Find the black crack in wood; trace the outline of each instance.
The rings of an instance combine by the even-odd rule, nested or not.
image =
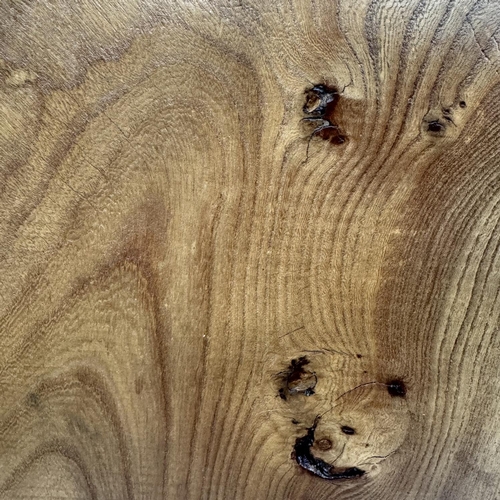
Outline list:
[[[344,425],[341,427],[341,431],[345,434],[350,435],[354,435],[355,433],[355,429],[349,426],[345,425]]]
[[[406,396],[407,390],[405,385],[403,381],[397,379],[387,382],[386,384],[388,392],[392,397],[400,397],[404,398]]]
[[[279,389],[278,394],[284,401],[290,396],[294,396],[300,394],[307,396],[311,396],[315,393],[315,389],[317,382],[317,377],[315,372],[305,368],[310,362],[306,356],[302,356],[291,360],[290,364],[286,370],[278,374],[278,376],[281,380],[282,385]]]
[[[329,464],[323,460],[315,457],[311,452],[311,448],[314,442],[314,435],[320,417],[316,417],[313,426],[307,429],[307,435],[297,438],[294,447],[292,455],[300,467],[319,477],[329,480],[351,479],[361,477],[366,472],[356,467],[348,468],[336,471],[335,467]]]
[[[322,84],[318,84],[305,91],[306,97],[306,101],[303,107],[303,111],[306,117],[301,120],[311,124],[314,128],[311,133],[308,145],[308,150],[310,141],[315,136],[319,136],[322,140],[327,140],[333,144],[339,145],[345,143],[347,138],[341,131],[339,126],[334,117],[334,112],[339,100],[340,94],[337,88]]]

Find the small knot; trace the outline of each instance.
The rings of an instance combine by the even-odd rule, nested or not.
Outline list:
[[[352,427],[345,425],[341,427],[341,430],[344,434],[351,435],[355,434],[355,429],[352,428]]]
[[[428,131],[435,133],[440,133],[445,131],[445,125],[436,120],[433,121],[429,122],[427,126]]]
[[[389,394],[394,397],[405,397],[407,392],[406,387],[403,381],[399,380],[392,380],[387,383],[387,389]]]
[[[329,439],[326,438],[319,440],[317,443],[318,448],[323,451],[327,451],[331,449],[332,447],[332,441]]]

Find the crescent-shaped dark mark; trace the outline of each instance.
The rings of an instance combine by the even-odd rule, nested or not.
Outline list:
[[[292,456],[297,462],[299,466],[315,475],[324,479],[333,480],[357,478],[365,474],[365,471],[355,467],[340,470],[336,472],[334,467],[321,459],[314,457],[310,449],[314,442],[314,434],[320,417],[316,417],[313,426],[307,429],[307,435],[297,438]]]

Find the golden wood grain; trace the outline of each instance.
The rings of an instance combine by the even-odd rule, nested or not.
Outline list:
[[[0,7],[0,499],[249,499],[413,499],[494,500],[500,498],[500,161],[500,4],[492,0],[293,0],[287,1],[43,0],[36,2],[7,0]],[[342,145],[323,139],[303,122],[307,90],[321,83],[339,92],[331,122],[348,139]],[[292,453],[297,440],[317,421],[311,453],[340,470],[358,467],[364,476],[339,481],[322,479],[300,467]],[[407,394],[391,394],[387,384],[403,381]],[[303,357],[309,362],[294,374],[294,363]]]

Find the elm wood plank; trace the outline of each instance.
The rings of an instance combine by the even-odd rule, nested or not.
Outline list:
[[[499,291],[500,117],[500,6],[496,1],[339,0],[215,1],[113,0],[103,3],[42,0],[38,2],[2,2],[0,12],[0,498],[5,499],[340,499],[497,499],[500,495]]]

